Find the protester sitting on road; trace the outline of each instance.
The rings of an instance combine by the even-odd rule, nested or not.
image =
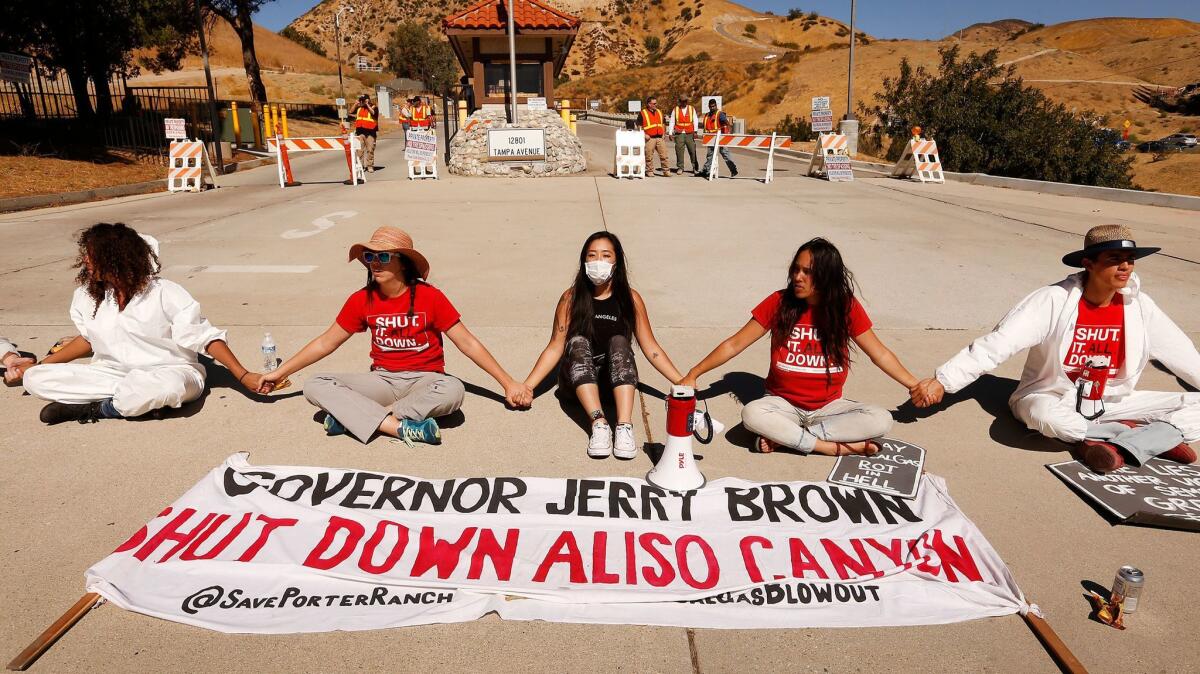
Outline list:
[[[535,388],[557,365],[560,394],[569,386],[589,414],[592,424],[587,453],[592,458],[604,458],[612,454],[621,459],[633,459],[637,453],[632,423],[632,417],[638,376],[631,341],[634,337],[651,364],[673,384],[682,377],[654,336],[645,304],[639,293],[629,286],[625,254],[617,236],[609,232],[597,232],[588,237],[581,250],[579,265],[572,287],[563,292],[555,310],[551,338],[525,381],[526,387]],[[612,389],[617,415],[615,433],[602,409],[599,386],[601,382]]]
[[[0,337],[0,364],[5,368],[4,375],[5,382],[10,384],[15,383],[20,380],[23,369],[37,361],[34,359],[22,356],[16,349],[14,345],[4,337]]]
[[[1139,277],[1134,273],[1135,261],[1161,249],[1137,246],[1129,227],[1103,224],[1087,231],[1083,249],[1062,257],[1064,264],[1085,270],[1031,293],[1015,306],[989,334],[980,337],[940,367],[913,392],[913,403],[922,408],[940,402],[945,392],[957,392],[1022,350],[1029,349],[1020,383],[1008,402],[1015,416],[1031,430],[1072,444],[1081,461],[1097,472],[1110,472],[1130,461],[1139,464],[1154,455],[1184,463],[1195,462],[1196,454],[1188,444],[1200,440],[1200,393],[1172,393],[1133,390],[1149,360],[1153,358],[1191,386],[1200,387],[1200,354],[1185,333],[1142,291]],[[1078,389],[1103,386],[1098,404]]]
[[[854,280],[835,245],[822,238],[814,238],[801,246],[792,259],[786,287],[772,293],[751,311],[752,317],[737,333],[726,339],[688,373],[680,384],[694,387],[699,377],[733,358],[767,333],[771,333],[771,366],[766,381],[766,396],[745,405],[741,415],[746,428],[759,436],[756,449],[763,453],[786,447],[804,454],[873,454],[881,448],[876,440],[889,431],[893,419],[883,408],[842,398],[842,389],[849,373],[851,341],[864,352],[879,369],[911,391],[919,382],[873,332],[871,321],[854,295]]]
[[[247,388],[255,391],[260,385],[259,375],[245,369],[227,346],[225,331],[213,327],[202,315],[199,303],[180,285],[158,277],[159,263],[154,243],[124,224],[98,223],[79,234],[78,281],[69,312],[79,334],[61,349],[22,371],[26,392],[50,402],[40,413],[41,420],[49,425],[73,420],[88,424],[102,418],[134,418],[165,407],[177,408],[200,397],[205,387],[205,367],[198,362],[197,353],[206,352],[223,365]],[[75,364],[70,361],[92,354],[91,364]]]
[[[657,108],[657,97],[651,96],[647,102],[647,107],[640,112],[637,119],[639,125],[643,131],[645,142],[645,174],[649,176],[653,175],[653,168],[654,158],[657,153],[661,170],[664,177],[671,177],[664,137],[666,130],[662,111]]]
[[[730,124],[727,116],[724,112],[718,111],[716,99],[709,99],[708,109],[703,119],[703,129],[706,134],[716,134],[719,130],[721,134],[728,134],[730,130]],[[707,178],[711,173],[715,156],[718,149],[715,145],[708,145],[704,170],[699,175]],[[725,162],[730,172],[731,177],[735,177],[739,174],[737,167],[730,155],[728,148],[720,145],[719,149],[720,155]]]
[[[668,125],[668,136],[673,139],[676,155],[676,173],[683,173],[685,150],[690,161],[692,175],[699,175],[699,164],[697,158],[695,139],[698,117],[696,110],[688,101],[686,96],[680,94],[677,105],[672,111]]]
[[[367,94],[362,94],[358,98],[350,113],[354,120],[355,133],[360,142],[359,153],[359,161],[367,172],[374,172],[374,157],[378,131],[379,110],[372,102]]]
[[[325,411],[324,428],[330,436],[347,432],[366,444],[377,432],[397,438],[410,446],[415,442],[441,444],[441,434],[436,419],[460,409],[465,393],[463,382],[445,372],[443,334],[503,387],[506,401],[517,408],[532,403],[532,391],[511,377],[463,323],[458,312],[442,292],[426,282],[431,268],[425,257],[414,248],[411,236],[396,227],[379,227],[368,241],[351,246],[348,260],[361,262],[368,270],[366,286],[349,296],[333,324],[277,369],[264,376],[263,393],[293,373],[331,354],[356,332],[371,331],[371,372],[344,374],[318,374],[307,381],[303,390],[308,401]]]

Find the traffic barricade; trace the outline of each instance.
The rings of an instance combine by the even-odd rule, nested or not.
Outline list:
[[[853,173],[848,152],[848,138],[843,134],[823,133],[818,136],[817,142],[811,157],[807,176],[823,177],[832,182],[853,181]]]
[[[773,161],[775,149],[789,149],[792,145],[792,139],[788,136],[781,136],[775,133],[769,135],[723,134],[719,131],[702,134],[702,146],[713,147],[712,151],[715,156],[720,148],[766,149],[769,155],[763,181],[765,185],[773,182]],[[719,173],[717,157],[714,156],[709,169],[708,180],[715,180]]]
[[[645,178],[645,139],[642,131],[615,130],[615,141],[616,149],[614,174],[616,178]]]
[[[936,142],[934,140],[912,138],[909,142],[900,158],[896,163],[891,175],[898,178],[916,179],[923,183],[945,183],[944,176]]]
[[[212,162],[202,141],[176,140],[169,145],[167,184],[169,192],[191,191],[198,192],[203,189],[203,176],[205,165],[208,169],[211,183],[215,188],[216,180]]]
[[[351,186],[366,182],[365,173],[358,157],[359,141],[355,134],[344,136],[292,138],[284,138],[278,135],[268,141],[268,151],[278,155],[277,168],[280,188],[303,184],[295,180],[290,161],[290,154],[297,153],[327,151],[336,151],[340,150],[344,152],[350,177],[343,183]]]

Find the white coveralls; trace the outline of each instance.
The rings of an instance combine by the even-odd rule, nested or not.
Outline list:
[[[80,334],[92,344],[93,356],[90,364],[63,363],[38,365],[25,372],[24,381],[25,390],[40,399],[70,404],[80,404],[111,399],[113,406],[123,417],[135,417],[163,407],[176,408],[201,396],[205,385],[205,371],[197,357],[213,340],[226,340],[226,332],[215,328],[201,314],[200,306],[183,287],[169,280],[156,279],[121,311],[110,293],[98,307],[82,287],[75,290],[69,313]]]
[[[1138,275],[1132,273],[1127,293],[1113,297],[1124,304],[1124,362],[1117,375],[1107,382],[1103,399],[1105,414],[1090,422],[1076,411],[1077,393],[1063,366],[1078,316],[1078,305],[1083,292],[1083,273],[1077,273],[1056,284],[1038,289],[1020,302],[1000,322],[991,333],[978,338],[936,370],[936,377],[949,393],[955,393],[1025,348],[1029,350],[1019,386],[1008,402],[1014,414],[1032,430],[1068,442],[1077,442],[1088,436],[1090,425],[1119,420],[1166,421],[1180,430],[1186,443],[1200,441],[1200,393],[1139,391],[1133,390],[1151,357],[1192,386],[1200,388],[1200,354],[1188,336],[1141,290]]]
[[[10,353],[16,353],[17,351],[14,345],[4,337],[0,337],[0,360]]]

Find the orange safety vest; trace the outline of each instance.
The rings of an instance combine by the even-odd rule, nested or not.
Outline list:
[[[354,125],[356,129],[360,129],[369,131],[377,129],[377,122],[373,115],[369,106],[360,106],[357,111]]]
[[[431,116],[432,112],[430,106],[424,105],[419,105],[413,108],[411,126],[417,128],[428,128],[431,124]]]
[[[642,116],[642,126],[645,133],[652,137],[660,137],[664,134],[665,128],[663,122],[662,111],[658,110],[653,112],[647,109],[641,110]]]
[[[721,133],[728,133],[728,125],[720,125],[719,120],[720,112],[706,113],[703,120],[704,128],[705,133],[716,133],[720,129]]]
[[[673,112],[673,117],[675,121],[674,126],[675,133],[694,133],[695,129],[694,119],[693,115],[694,109],[689,106],[684,110],[676,106]]]

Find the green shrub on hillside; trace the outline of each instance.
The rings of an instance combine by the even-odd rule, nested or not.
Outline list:
[[[1133,158],[1123,158],[1112,144],[1097,141],[1102,121],[1087,112],[1077,116],[1064,105],[1050,101],[1039,89],[1026,85],[1015,74],[1015,67],[998,65],[998,49],[961,58],[958,45],[940,48],[941,61],[936,72],[929,72],[924,66],[912,67],[907,58],[901,60],[898,76],[884,79],[882,91],[875,95],[875,105],[858,107],[862,119],[879,118],[879,132],[891,138],[887,159],[897,160],[914,124],[923,127],[925,135],[937,141],[941,161],[946,170],[1121,188],[1132,187],[1130,168]]]
[[[301,33],[291,26],[287,26],[278,34],[292,41],[321,56],[327,55],[323,47],[313,38],[305,33]]]

